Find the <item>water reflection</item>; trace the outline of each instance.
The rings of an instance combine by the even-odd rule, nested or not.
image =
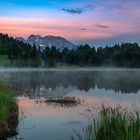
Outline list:
[[[17,93],[20,95],[26,95],[31,97],[35,95],[38,97],[42,97],[46,96],[46,92],[48,98],[52,98],[56,96],[56,92],[58,96],[62,96],[69,92],[73,91],[73,90],[77,89],[81,91],[90,91],[88,90],[93,89],[96,87],[100,89],[104,89],[108,90],[112,89],[113,90],[117,93],[117,92],[126,93],[137,93],[140,88],[140,71],[138,70],[133,70],[119,71],[115,70],[113,71],[45,71],[39,72],[41,71],[29,72],[13,72],[12,74],[7,72],[5,73],[1,72],[0,75],[0,80],[2,79],[4,80],[14,87],[17,87],[14,89],[21,92]]]
[[[45,139],[54,140],[58,139],[63,140],[70,140],[73,133],[73,128],[76,129],[82,128],[87,125],[88,121],[83,115],[87,109],[96,107],[100,107],[103,103],[112,106],[116,106],[118,103],[122,106],[130,106],[134,103],[140,105],[140,70],[122,70],[124,71],[113,70],[97,71],[99,70],[89,71],[58,71],[24,71],[0,72],[0,80],[3,80],[13,89],[13,93],[18,97],[19,106],[20,110],[20,123],[18,129],[19,134],[13,140],[22,138],[26,140],[34,140]],[[82,101],[80,105],[73,107],[64,107],[59,104],[50,104],[35,102],[48,99],[46,100],[53,100],[60,96],[69,96],[78,98]],[[121,94],[123,93],[130,93],[128,94]]]
[[[66,108],[58,106],[56,107],[51,106],[44,104],[46,103],[38,104],[37,104],[32,100],[25,97],[19,97],[18,100],[20,109],[21,110],[19,111],[24,113],[20,113],[20,123],[18,128],[18,132],[19,134],[15,137],[11,138],[10,140],[22,139],[29,140],[40,140],[38,139],[46,140],[44,139],[55,140],[59,139],[62,140],[70,140],[71,136],[73,133],[73,128],[77,128],[82,126],[86,126],[87,122],[87,119],[80,115],[78,114],[83,110],[80,106],[76,108]]]

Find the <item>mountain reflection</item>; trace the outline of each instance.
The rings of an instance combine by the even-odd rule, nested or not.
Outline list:
[[[117,92],[128,93],[137,93],[140,88],[140,71],[138,70],[127,70],[119,71],[116,70],[112,71],[51,71],[21,72],[15,72],[9,73],[11,72],[4,73],[0,72],[0,80],[4,80],[9,84],[20,89],[20,91],[18,94],[23,95],[30,94],[38,94],[38,96],[40,96],[44,97],[47,91],[48,94],[53,95],[55,96],[57,93],[57,96],[65,95],[66,93],[71,92],[74,90],[86,91],[86,92],[96,87],[99,89],[114,90],[117,94]]]

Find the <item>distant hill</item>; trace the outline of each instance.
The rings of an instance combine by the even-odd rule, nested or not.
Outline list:
[[[64,38],[57,36],[52,36],[50,35],[43,37],[39,35],[30,35],[27,39],[26,41],[25,39],[21,37],[17,37],[16,40],[23,41],[25,44],[25,42],[28,43],[33,46],[34,44],[38,47],[40,46],[43,51],[46,47],[52,48],[50,47],[54,46],[58,49],[62,50],[62,49],[66,48],[70,50],[74,49],[74,44]]]

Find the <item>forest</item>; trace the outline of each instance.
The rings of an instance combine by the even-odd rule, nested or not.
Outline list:
[[[76,46],[75,49],[70,50],[70,49],[65,48],[62,50],[57,49],[56,50],[57,46],[47,47],[42,50],[41,48],[34,45],[32,47],[31,45],[17,40],[12,37],[10,37],[6,34],[0,34],[0,65],[2,66],[6,66],[27,67],[53,67],[61,65],[62,66],[69,66],[90,67],[122,67],[139,68],[140,66],[140,46],[136,43],[128,43],[116,44],[113,46],[99,47],[97,48],[93,46],[88,45],[88,44]]]

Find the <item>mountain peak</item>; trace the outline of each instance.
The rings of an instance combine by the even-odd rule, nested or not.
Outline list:
[[[27,38],[41,38],[41,36],[40,35],[36,35],[32,34]]]
[[[72,49],[74,48],[74,44],[62,37],[58,36],[48,35],[43,37],[39,35],[30,35],[26,41],[28,41],[26,42],[32,45],[33,45],[35,44],[38,48],[39,46],[43,48],[41,49],[48,47],[50,47],[54,46],[59,49],[63,49],[65,48]]]
[[[71,42],[62,37],[58,36],[48,35],[43,37],[39,35],[37,35],[31,34],[27,39],[26,41],[25,39],[21,37],[17,37],[16,40],[23,41],[24,43],[28,43],[33,46],[34,44],[38,47],[41,47],[42,50],[46,48],[46,47],[50,47],[50,49],[53,45],[54,46],[58,49],[62,50],[62,49],[66,48],[72,50],[70,49],[74,49],[75,45]]]
[[[26,43],[26,40],[22,37],[16,37],[15,39],[19,41],[21,41],[25,43]]]

